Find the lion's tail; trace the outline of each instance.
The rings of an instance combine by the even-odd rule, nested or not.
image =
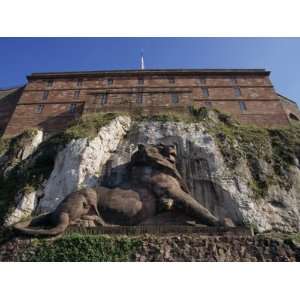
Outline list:
[[[47,224],[49,222],[51,215],[51,213],[48,214],[39,216],[35,218],[30,221],[21,222],[14,225],[14,229],[26,235],[37,236],[41,235],[44,236],[54,236],[63,233],[69,225],[68,217],[67,215],[67,219],[65,218],[60,218],[59,223],[54,227],[50,229],[41,229],[29,228],[29,226],[34,226],[43,224]]]
[[[50,229],[37,229],[29,228],[15,227],[18,231],[26,235],[35,236],[55,236],[64,232],[68,226],[68,224],[62,223]]]

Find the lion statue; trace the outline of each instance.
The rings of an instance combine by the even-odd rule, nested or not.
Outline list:
[[[211,226],[217,226],[226,225],[224,221],[220,221],[196,200],[192,196],[176,167],[176,147],[172,145],[144,145],[140,144],[137,151],[132,155],[130,163],[128,165],[128,186],[124,187],[110,188],[102,186],[91,188],[85,188],[74,192],[67,196],[54,212],[52,212],[43,217],[37,217],[28,222],[19,223],[14,226],[17,230],[30,235],[56,235],[61,233],[70,225],[75,224],[82,219],[90,220],[103,226],[130,225],[146,224],[148,219],[153,217],[160,213],[172,210],[180,211],[202,223]],[[47,229],[33,228],[38,223],[40,227],[43,222],[36,222],[37,218],[39,220],[52,220],[51,226],[54,228]],[[66,218],[59,217],[63,213]],[[94,203],[98,203],[96,209]],[[74,209],[79,211],[75,214]],[[55,215],[55,219],[50,217]],[[45,225],[50,225],[47,221]],[[72,205],[76,202],[76,206]]]

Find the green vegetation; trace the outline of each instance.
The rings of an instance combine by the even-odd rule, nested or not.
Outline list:
[[[83,138],[87,137],[92,138],[96,136],[100,128],[106,125],[118,116],[120,114],[112,113],[108,113],[104,114],[98,113],[97,114],[93,114],[85,115],[81,118],[74,124],[66,130],[63,134],[64,136],[67,140]]]
[[[230,117],[227,117],[215,111],[218,115],[219,122],[205,121],[204,124],[215,137],[218,145],[228,167],[234,172],[241,159],[246,159],[253,179],[249,184],[257,197],[264,197],[267,192],[269,184],[278,184],[288,191],[291,187],[291,178],[289,175],[290,166],[295,165],[300,157],[300,127],[292,126],[284,128],[261,128],[254,126],[241,125],[236,122],[231,121]]]
[[[10,140],[6,138],[0,138],[0,156],[2,156],[8,149]]]
[[[164,123],[169,122],[179,122],[183,120],[182,116],[180,116],[174,113],[169,113],[165,114],[149,115],[142,115],[144,114],[139,115],[135,115],[133,116],[135,121],[138,122],[142,122],[146,121],[153,122],[160,122]]]
[[[23,132],[23,133],[16,137],[10,138],[1,138],[0,141],[0,155],[2,155],[6,154],[11,165],[18,163],[20,156],[20,149],[22,149],[27,143],[31,142],[32,138],[36,135],[37,131],[37,129],[27,129],[27,130]]]
[[[299,125],[294,125],[287,128],[273,129],[269,129],[268,132],[270,137],[272,148],[272,157],[274,164],[274,170],[275,174],[282,178],[281,185],[288,189],[291,187],[291,180],[289,172],[290,165],[296,165],[300,160],[300,129]]]
[[[200,122],[205,120],[208,119],[209,115],[209,111],[207,108],[203,107],[199,108],[195,108],[191,106],[188,111],[189,112],[183,113],[175,112],[161,113],[152,115],[150,114],[144,114],[141,112],[132,114],[132,118],[137,122],[141,122],[146,121],[151,122],[160,122],[164,123],[169,122],[174,122],[195,123]]]
[[[117,237],[113,236],[111,237],[103,235],[82,235],[73,233],[73,234],[63,236],[62,238],[54,240],[42,240],[34,239],[30,245],[20,254],[19,260],[24,261],[47,262],[64,262],[68,261],[77,262],[75,261],[88,262],[99,261],[106,262],[129,261],[135,253],[141,246],[142,242],[138,238],[123,236]]]

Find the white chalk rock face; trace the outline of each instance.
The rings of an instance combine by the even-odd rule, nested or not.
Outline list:
[[[16,206],[12,213],[8,214],[4,222],[4,226],[9,226],[17,222],[26,217],[30,216],[36,207],[37,202],[36,191],[29,193],[18,193],[15,199]],[[19,160],[21,161],[27,159],[38,147],[42,143],[43,139],[43,131],[37,129],[31,140],[22,147],[17,154]],[[10,170],[12,166],[9,166],[6,170],[7,173]]]
[[[43,140],[43,131],[39,130],[37,130],[35,135],[33,137],[31,143],[26,144],[21,150],[20,157],[21,160],[25,160],[27,158],[36,150]]]
[[[13,211],[6,219],[4,225],[5,226],[9,226],[14,224],[25,218],[30,216],[35,208],[37,203],[37,193],[38,192],[34,191],[33,192],[22,194],[17,195],[17,206]]]
[[[129,130],[131,125],[131,119],[126,116],[118,116],[107,125],[101,128],[97,136],[91,140],[84,138],[72,141],[57,155],[54,168],[51,174],[44,191],[44,197],[40,200],[38,208],[39,212],[44,212],[53,211],[62,200],[70,193],[84,187],[91,187],[96,185],[100,171]]]

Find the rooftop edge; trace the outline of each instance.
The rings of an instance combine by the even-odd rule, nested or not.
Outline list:
[[[264,69],[148,69],[144,70],[136,69],[132,69],[130,70],[113,70],[91,71],[86,71],[64,72],[53,72],[33,73],[27,76],[27,79],[41,78],[68,77],[84,76],[89,77],[89,76],[122,75],[152,74],[204,74],[226,74],[230,73],[235,74],[249,74],[260,73],[268,76],[271,72]]]

